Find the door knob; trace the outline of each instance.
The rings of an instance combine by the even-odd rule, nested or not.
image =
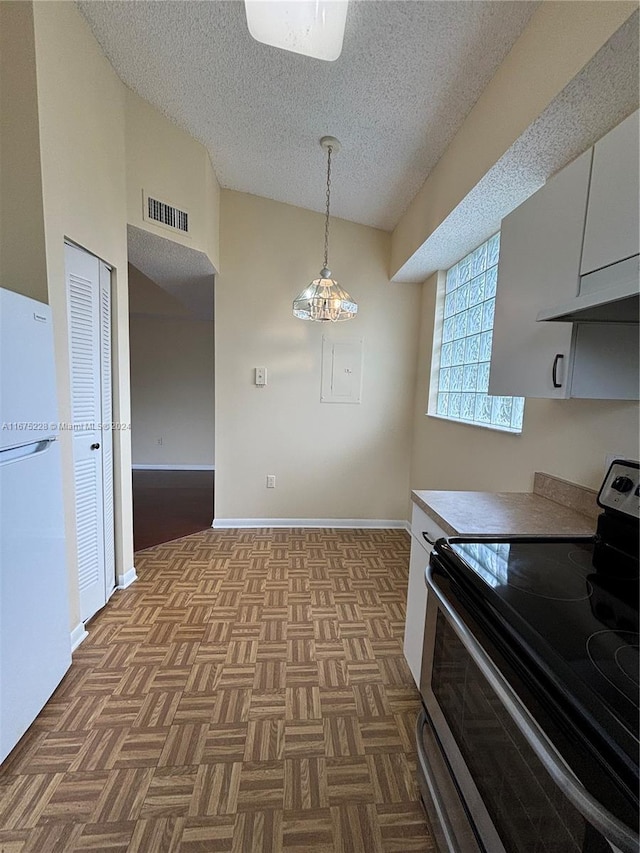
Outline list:
[[[100,448],[100,444],[98,443],[92,443],[90,447],[91,450],[97,450]]]

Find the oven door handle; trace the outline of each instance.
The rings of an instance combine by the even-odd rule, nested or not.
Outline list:
[[[429,590],[435,597],[444,614],[471,657],[489,683],[522,734],[556,784],[571,803],[608,841],[617,846],[622,853],[638,853],[638,835],[602,806],[583,786],[575,776],[553,744],[461,619],[433,578],[432,568],[428,565],[425,575]]]

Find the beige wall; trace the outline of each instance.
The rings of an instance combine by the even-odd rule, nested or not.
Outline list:
[[[537,9],[526,28],[472,109],[449,146],[394,230],[390,265],[391,277],[395,274],[475,186],[478,182],[630,16],[637,8],[637,3],[602,0],[598,2],[562,2],[546,0]]]
[[[38,200],[37,162],[26,184],[31,199],[27,213],[34,216],[22,232],[33,236],[33,256],[25,258],[24,267],[30,272],[19,289],[33,296],[48,299],[53,309],[60,413],[61,421],[71,420],[67,311],[64,278],[64,240],[68,238],[113,266],[114,420],[131,423],[129,369],[129,318],[127,270],[127,221],[141,226],[141,187],[171,194],[167,200],[186,206],[192,216],[194,232],[187,244],[206,253],[217,267],[218,241],[218,186],[205,149],[123,86],[108,62],[74,3],[53,1],[32,3],[2,4],[4,56],[12,63],[22,62],[21,78],[11,89],[22,96],[12,116],[24,117],[24,133],[10,123],[13,136],[3,133],[13,147],[12,160],[26,173],[40,148],[42,199]],[[116,567],[120,577],[133,566],[131,478],[131,439],[128,430],[114,433],[116,537]],[[73,628],[79,621],[72,449],[69,432],[62,436],[63,482]],[[47,288],[42,286],[44,261],[38,258],[38,214],[46,243]],[[31,10],[34,24],[34,50],[29,48],[28,35]],[[37,100],[30,77],[37,79]],[[156,229],[162,237],[172,236],[164,229]],[[33,127],[37,103],[38,127]]]
[[[128,367],[128,332],[124,102],[124,88],[102,53],[74,3],[42,2],[34,4],[36,59],[49,300],[53,310],[60,412],[61,421],[71,421],[67,311],[64,274],[64,241],[67,237],[113,266],[114,290],[114,421],[130,422]],[[116,533],[116,564],[120,575],[133,567],[130,467],[130,438],[128,430],[114,432]],[[71,433],[62,433],[63,480],[71,601],[71,622],[74,627],[80,619],[77,585],[76,541]]]
[[[134,465],[214,466],[214,322],[191,319],[181,303],[130,265],[129,272],[132,429],[132,457]]]
[[[411,476],[412,489],[452,489],[496,491],[531,491],[534,472],[541,471],[593,488],[599,488],[605,473],[605,457],[612,452],[628,458],[639,459],[639,410],[636,402],[526,399],[523,434],[515,435],[426,416],[427,407],[435,311],[436,276],[432,276],[423,286],[421,322],[415,402],[413,452]]]
[[[408,510],[410,445],[419,298],[418,285],[391,286],[387,276],[389,234],[337,219],[331,222],[331,266],[340,282],[360,304],[359,316],[348,323],[326,325],[296,320],[292,315],[292,300],[318,273],[322,258],[323,216],[254,196],[223,190],[221,212],[222,273],[216,281],[216,518],[341,518],[406,519]],[[321,336],[337,339],[364,337],[363,395],[361,405],[320,403]],[[268,387],[259,389],[252,383],[255,366],[268,367]],[[278,486],[272,491],[265,488],[266,474],[276,474]]]
[[[219,188],[205,149],[122,85],[73,2],[45,2],[0,3],[0,70],[3,74],[0,101],[4,118],[0,132],[2,194],[0,246],[3,285],[50,303],[53,310],[60,419],[71,421],[67,309],[64,275],[64,240],[69,239],[113,266],[114,420],[130,423],[129,340],[127,246],[128,197],[139,201],[129,203],[132,224],[140,224],[142,185],[186,207],[192,216],[193,237],[184,243],[207,253],[214,266],[218,265]],[[130,432],[118,430],[114,435],[116,539],[116,567],[120,577],[133,566]],[[73,469],[70,432],[62,434],[63,487],[70,587],[71,627],[79,622]],[[170,232],[158,228],[159,235],[170,238]],[[212,432],[210,416],[205,431]]]
[[[0,286],[23,294],[43,302],[48,302],[42,193],[33,17],[32,4],[20,2],[0,2],[0,135]]]
[[[127,223],[207,254],[215,269],[219,270],[219,214],[220,190],[212,168],[208,153],[204,147],[132,91],[126,88]],[[162,201],[189,211],[190,232],[188,236],[143,219],[143,189]]]

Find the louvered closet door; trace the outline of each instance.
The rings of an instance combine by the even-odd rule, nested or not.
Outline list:
[[[102,424],[111,422],[110,283],[109,269],[93,256],[68,244],[65,249],[69,317],[74,470],[79,581],[81,617],[84,622],[105,604],[114,584],[112,433],[110,428],[103,429]]]

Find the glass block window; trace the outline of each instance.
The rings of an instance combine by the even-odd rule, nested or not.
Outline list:
[[[439,367],[437,371],[437,390],[432,396],[431,414],[458,421],[514,432],[522,432],[524,397],[488,396],[489,371],[491,355],[500,237],[498,233],[465,257],[447,271],[444,295],[444,305],[441,340],[434,341],[434,354],[437,358],[439,348]]]

